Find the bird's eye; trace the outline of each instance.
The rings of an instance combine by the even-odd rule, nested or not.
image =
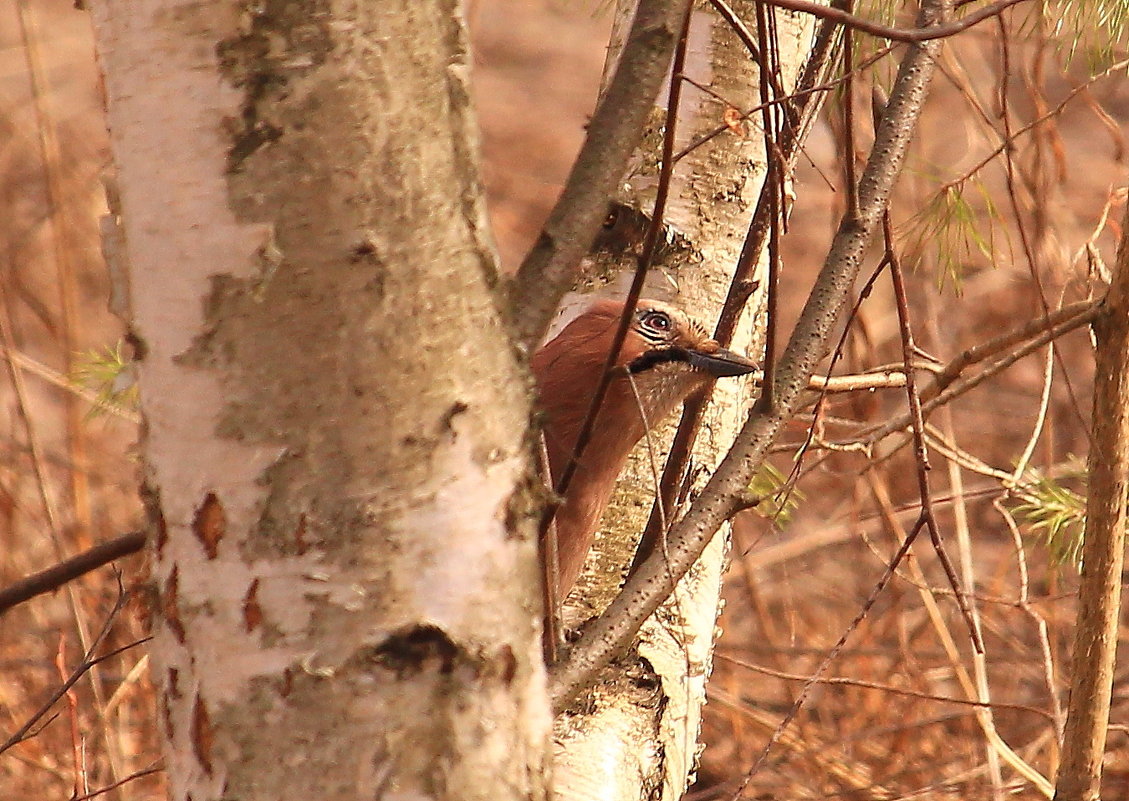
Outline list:
[[[639,319],[642,326],[652,332],[665,335],[671,332],[673,328],[673,322],[670,316],[664,312],[651,310],[647,312]]]

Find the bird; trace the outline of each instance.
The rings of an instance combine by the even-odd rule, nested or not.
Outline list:
[[[705,388],[717,378],[745,375],[758,368],[754,361],[724,348],[710,338],[702,324],[677,307],[657,300],[639,299],[590,438],[554,515],[556,576],[549,576],[555,586],[545,593],[549,602],[559,604],[576,582],[617,479],[635,445],[691,394]],[[553,487],[557,487],[570,459],[601,376],[625,304],[623,300],[598,299],[533,354],[531,364],[537,389],[547,470]]]

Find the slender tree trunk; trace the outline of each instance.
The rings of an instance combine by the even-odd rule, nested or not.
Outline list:
[[[1127,492],[1129,488],[1129,212],[1127,208],[1113,279],[1101,314],[1094,323],[1097,340],[1091,446],[1082,573],[1071,677],[1071,692],[1060,767],[1054,801],[1095,801],[1100,797],[1102,766],[1110,711],[1123,577]]]
[[[561,716],[557,721],[556,790],[560,799],[681,797],[693,773],[706,679],[709,675],[727,541],[725,534],[718,536],[666,605],[642,628],[637,653],[647,661],[609,674],[577,710]],[[712,328],[726,294],[765,175],[764,139],[756,116],[694,150],[678,162],[665,219],[668,235],[643,296],[675,302]],[[565,625],[576,625],[602,610],[613,597],[647,520],[673,424],[673,419],[649,441],[642,442],[623,477],[578,587],[565,606]],[[707,6],[692,17],[685,73],[717,94],[713,95],[684,84],[675,148],[677,152],[723,123],[729,110],[718,95],[746,110],[760,103],[757,67],[735,32]],[[692,472],[707,476],[727,449],[755,395],[751,382],[720,382],[694,449]],[[624,244],[613,230],[611,249],[597,251],[588,263],[581,289],[567,299],[554,331],[590,302],[593,286],[600,295],[622,296],[635,261],[616,252]],[[657,156],[668,97],[664,89],[621,199],[628,206],[651,214],[657,181]],[[777,14],[784,87],[792,86],[810,46],[813,26],[808,16]],[[763,333],[763,293],[750,306],[733,344],[735,349],[759,356]],[[755,28],[755,2],[731,4],[750,28]],[[619,223],[626,241],[634,240],[630,221]],[[630,3],[622,3],[620,24],[630,20]],[[668,519],[678,511],[664,510]]]
[[[145,419],[144,494],[151,520],[154,626],[152,658],[171,795],[175,799],[545,798],[549,719],[540,653],[528,431],[530,386],[496,310],[494,257],[484,227],[461,10],[457,2],[337,4],[98,0],[93,9],[120,189],[117,259],[128,280]]]

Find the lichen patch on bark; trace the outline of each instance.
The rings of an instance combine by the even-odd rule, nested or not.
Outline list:
[[[319,67],[332,51],[332,41],[328,25],[330,10],[327,0],[259,0],[240,3],[241,30],[239,34],[222,41],[217,46],[220,70],[231,83],[243,92],[239,118],[228,118],[226,128],[231,141],[227,159],[228,172],[238,171],[245,160],[257,151],[282,137],[285,131],[270,111],[272,101],[288,92],[290,78],[305,75]]]

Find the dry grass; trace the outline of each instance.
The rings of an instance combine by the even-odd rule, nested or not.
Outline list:
[[[1045,354],[1031,356],[932,419],[946,438],[971,454],[958,476],[935,450],[931,478],[950,554],[975,570],[975,597],[984,632],[983,678],[994,706],[975,706],[977,669],[964,628],[928,545],[923,542],[825,676],[835,683],[814,685],[803,710],[751,781],[748,796],[762,798],[1040,798],[1007,761],[1021,759],[1042,776],[1053,776],[1072,636],[1074,572],[1051,565],[1046,551],[1025,537],[1022,550],[998,505],[1002,487],[981,465],[1009,472],[1032,441],[1031,464],[1051,473],[1085,450],[1092,356],[1084,333],[1064,339],[1047,394],[1045,422],[1033,439],[1043,395]],[[707,745],[693,798],[728,798],[816,667],[862,605],[914,511],[913,462],[904,451],[877,465],[860,452],[810,453],[797,512],[781,526],[750,516],[739,527],[704,735]],[[34,18],[21,24],[15,3],[0,4],[0,172],[4,203],[0,311],[4,347],[66,376],[77,352],[116,342],[122,325],[105,311],[108,287],[96,237],[107,151],[85,15],[53,0],[34,4]],[[1039,291],[1052,307],[1088,292],[1086,260],[1074,258],[1097,228],[1112,189],[1127,181],[1120,137],[1129,116],[1129,91],[1123,79],[1097,81],[1045,125],[1016,142],[1011,199],[1004,159],[997,158],[963,185],[978,232],[993,244],[989,254],[955,243],[962,290],[957,294],[936,249],[927,248],[912,285],[919,341],[940,359],[1037,315]],[[577,147],[598,75],[606,20],[572,4],[479,0],[473,16],[479,48],[487,175],[502,253],[511,265],[534,234]],[[0,376],[0,502],[1,584],[137,525],[131,423],[107,416],[87,418],[88,405],[59,382],[25,368]],[[113,784],[157,763],[152,696],[139,647],[99,664],[34,728],[34,735],[0,756],[0,798],[63,799]],[[945,64],[912,166],[895,205],[895,218],[906,231],[940,185],[972,167],[998,143],[1000,55],[990,24],[964,36]],[[36,713],[107,620],[119,595],[117,577],[105,569],[64,591],[21,606],[0,619],[0,716],[5,737]],[[822,177],[839,184],[834,126],[821,128],[810,144],[786,247],[786,314],[793,314],[830,236],[841,198]],[[1009,88],[1013,129],[1051,109],[1085,79],[1082,59],[1059,73],[1053,44],[1027,32],[1012,43]],[[848,371],[897,361],[897,326],[888,290],[879,285],[844,353]],[[906,402],[896,391],[835,399],[822,423],[821,441],[847,440],[858,426],[832,420],[882,421]],[[1129,710],[1124,669],[1118,676],[1106,774],[1107,799],[1129,798]],[[145,626],[136,592],[96,652],[105,653],[143,637]],[[161,778],[132,780],[105,798],[161,798]],[[1092,241],[1110,262],[1115,231],[1111,222]],[[787,439],[796,445],[805,431],[798,422]],[[790,469],[791,452],[780,453],[777,466]]]

